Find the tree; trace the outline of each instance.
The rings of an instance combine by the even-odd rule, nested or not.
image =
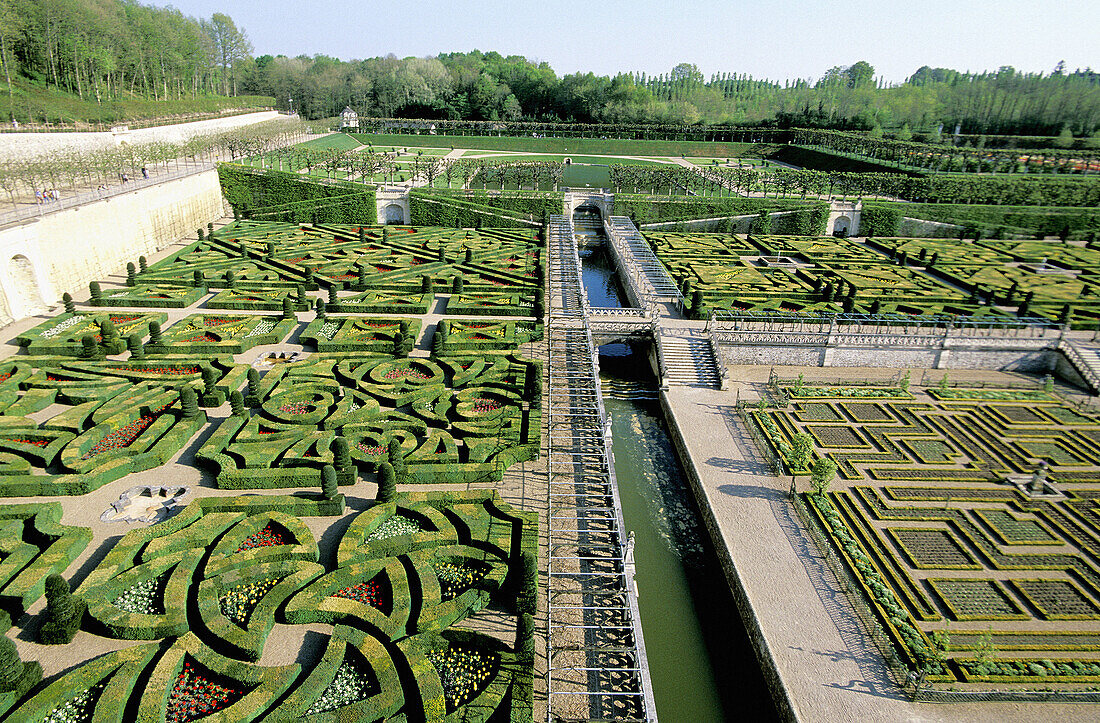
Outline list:
[[[845,74],[847,78],[847,84],[849,88],[855,88],[864,87],[872,85],[874,76],[874,68],[868,62],[860,60],[846,69]]]
[[[185,385],[180,390],[180,400],[182,415],[183,419],[191,419],[199,416],[198,397],[194,388],[189,385]]]
[[[334,499],[338,493],[338,487],[336,471],[333,465],[327,464],[323,466],[321,475],[322,479],[321,484],[322,495],[325,499],[330,500]]]
[[[533,662],[534,658],[534,636],[535,630],[534,625],[533,614],[526,612],[521,612],[517,618],[517,627],[515,649],[517,658],[520,662],[529,663]]]
[[[223,95],[236,95],[236,78],[233,72],[234,64],[248,57],[252,51],[252,47],[243,29],[238,29],[233,21],[229,16],[222,13],[214,13],[207,27],[207,31],[213,44],[214,53],[221,70],[221,89]]]
[[[531,551],[523,551],[518,559],[519,590],[516,601],[516,608],[519,613],[535,614],[537,607],[538,573],[536,557]]]
[[[46,578],[45,585],[46,606],[45,621],[39,632],[39,641],[44,644],[56,645],[70,643],[81,623],[86,607],[83,601],[72,596],[69,584],[60,574],[51,574]]]
[[[20,658],[14,642],[6,636],[0,636],[0,691],[11,691],[17,687],[24,674],[24,664]]]
[[[1072,148],[1074,141],[1074,137],[1068,124],[1062,126],[1060,133],[1052,142],[1055,147],[1060,148]]]
[[[140,335],[135,333],[128,336],[127,339],[127,347],[130,354],[130,359],[135,360],[141,360],[145,358],[145,354]]]
[[[383,462],[379,465],[378,480],[378,488],[377,499],[381,502],[388,502],[393,500],[397,495],[396,486],[397,482],[395,473],[392,465],[388,462]]]
[[[233,390],[229,396],[231,411],[232,416],[241,417],[247,417],[248,413],[245,407],[243,394],[238,390]]]
[[[817,494],[824,494],[828,489],[836,474],[837,467],[835,461],[821,456],[811,467],[811,484],[813,491]]]
[[[813,437],[807,433],[803,432],[794,435],[792,440],[793,444],[790,460],[792,471],[801,470],[805,470],[812,454],[813,450]]]

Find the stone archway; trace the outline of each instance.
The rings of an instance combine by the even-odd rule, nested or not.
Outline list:
[[[832,234],[836,237],[846,237],[850,234],[852,220],[850,217],[842,215],[836,218],[833,225]]]
[[[26,316],[41,310],[45,307],[42,298],[34,268],[30,259],[21,254],[17,254],[8,261],[7,272],[10,283],[10,296],[8,300],[8,306],[12,309],[13,315]]]
[[[404,209],[400,204],[392,203],[385,206],[383,210],[385,224],[389,225],[394,224],[405,224],[406,222]]]

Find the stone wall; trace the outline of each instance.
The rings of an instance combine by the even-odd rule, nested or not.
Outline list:
[[[57,303],[64,292],[76,293],[92,281],[122,272],[127,262],[136,262],[139,255],[149,255],[184,237],[193,237],[197,229],[223,216],[223,204],[217,171],[209,170],[98,201],[15,223],[0,229],[0,322],[7,322],[37,313]]]
[[[1027,349],[1011,350],[976,347],[968,348],[886,347],[858,347],[811,345],[740,345],[720,344],[720,351],[723,363],[730,365],[770,365],[783,366],[916,368],[977,369],[1041,373],[1064,368],[1056,361],[1062,356],[1054,349]],[[1074,383],[1070,374],[1059,371],[1059,375]]]
[[[0,134],[0,158],[23,158],[56,151],[89,151],[118,145],[124,142],[133,145],[138,145],[156,142],[181,143],[197,135],[206,135],[286,116],[273,111],[264,111],[194,122],[115,132],[8,133]]]

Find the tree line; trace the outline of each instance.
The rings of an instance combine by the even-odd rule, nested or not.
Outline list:
[[[289,57],[265,54],[254,57],[246,32],[223,12],[206,19],[189,17],[172,8],[153,8],[133,0],[0,0],[0,61],[11,98],[14,80],[38,83],[101,102],[122,96],[161,99],[192,98],[207,94],[268,96],[311,119],[334,117],[347,105],[364,116],[495,121],[515,120],[629,124],[697,124],[821,128],[870,131],[885,134],[947,133],[1056,135],[1064,130],[1081,138],[1100,129],[1100,73],[1087,69],[1070,71],[1062,64],[1048,72],[1021,72],[1007,65],[990,72],[972,73],[924,66],[902,83],[886,83],[866,60],[829,68],[820,77],[777,81],[734,72],[714,73],[708,78],[694,65],[685,62],[658,76],[629,71],[607,76],[578,72],[559,77],[547,63],[491,52],[450,52],[423,58],[389,56],[347,61],[324,55]]]

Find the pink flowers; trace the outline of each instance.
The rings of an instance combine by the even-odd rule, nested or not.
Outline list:
[[[124,366],[112,368],[122,371],[138,372],[143,373],[165,375],[187,375],[199,373],[199,367],[195,366],[186,366],[182,367],[178,366],[148,367]]]
[[[503,406],[502,403],[496,400],[488,398],[475,398],[473,401],[475,413],[486,413],[498,410]]]
[[[400,379],[408,377],[415,379],[428,379],[431,377],[408,367],[402,367],[404,368],[394,369],[386,373],[383,378],[390,380]]]
[[[383,446],[369,446],[365,443],[358,443],[355,447],[365,454],[372,456],[382,456],[387,450]]]
[[[279,407],[279,411],[292,415],[302,415],[307,414],[314,409],[312,405],[306,402],[289,402]]]

